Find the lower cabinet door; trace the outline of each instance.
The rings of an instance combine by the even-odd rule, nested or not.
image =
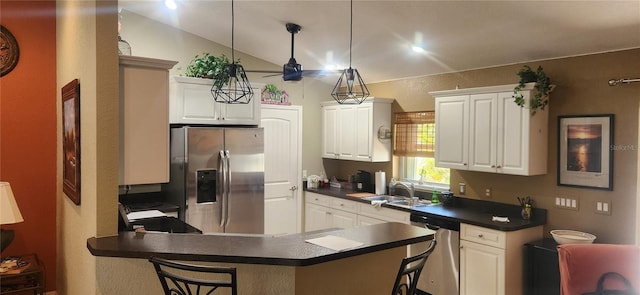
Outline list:
[[[364,226],[371,225],[375,224],[386,223],[387,221],[379,219],[361,215],[358,216],[357,225],[360,226]]]
[[[357,214],[339,210],[331,210],[330,213],[331,218],[333,227],[342,228],[351,228],[356,226],[356,224]]]
[[[505,250],[472,242],[461,240],[460,243],[460,295],[467,295],[490,294],[501,295],[505,295]]]
[[[330,217],[329,208],[312,204],[307,203],[305,207],[305,231],[311,231],[325,229],[331,227],[331,220],[328,218]]]

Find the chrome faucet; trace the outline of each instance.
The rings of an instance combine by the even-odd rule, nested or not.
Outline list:
[[[409,193],[409,197],[413,199],[415,192],[414,184],[410,182],[404,182],[397,181],[394,185],[394,190],[398,188],[399,187],[403,189]]]

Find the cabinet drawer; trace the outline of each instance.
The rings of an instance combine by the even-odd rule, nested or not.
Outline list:
[[[506,233],[501,231],[494,230],[476,226],[465,224],[461,224],[460,240],[464,240],[471,241],[485,245],[491,246],[499,248],[504,249],[506,244]]]
[[[357,203],[352,201],[345,200],[337,198],[333,198],[332,203],[332,207],[341,210],[343,210],[355,213],[357,212]]]
[[[360,215],[363,215],[375,218],[384,220],[390,222],[396,222],[409,223],[409,213],[402,211],[388,208],[380,207],[375,207],[369,204],[359,203],[359,211]]]
[[[331,206],[331,203],[333,198],[328,196],[321,195],[316,193],[309,192],[305,192],[305,196],[306,202],[307,202],[324,206],[329,207]]]

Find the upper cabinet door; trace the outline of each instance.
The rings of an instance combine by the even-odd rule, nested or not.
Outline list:
[[[469,170],[491,172],[495,172],[497,168],[497,149],[498,113],[498,101],[496,93],[484,93],[486,94],[469,95],[470,104],[469,119]]]
[[[435,156],[436,166],[464,170],[468,170],[468,164],[469,112],[469,95],[458,96],[437,97],[435,103],[436,127],[436,149]]]
[[[358,129],[361,126],[356,125],[356,117],[357,111],[355,105],[345,105],[338,108],[338,119],[337,123],[338,143],[338,159],[351,159],[355,158],[356,148],[356,136]]]
[[[120,56],[120,98],[121,111],[120,116],[120,140],[119,185],[128,185],[160,183],[169,182],[169,111],[168,107],[169,93],[169,70],[178,62],[131,56]]]
[[[228,104],[215,102],[211,93],[211,88],[213,84],[213,80],[209,79],[186,77],[179,77],[175,76],[171,77],[170,116],[170,124],[196,124],[219,125],[250,125],[257,126],[260,122],[260,96],[262,84],[252,84],[254,95],[251,101],[247,104]]]
[[[529,108],[522,108],[516,105],[513,101],[513,92],[502,92],[498,94],[500,113],[499,120],[498,153],[500,168],[499,172],[508,174],[523,175],[539,175],[547,173],[547,163],[548,121],[548,110],[538,110],[535,115],[531,116]],[[526,90],[523,94],[525,101],[528,101],[532,92]]]
[[[338,106],[322,106],[322,158],[338,158]]]
[[[355,125],[358,132],[355,140],[354,156],[356,160],[363,161],[371,161],[373,153],[372,148],[374,140],[373,123],[373,104],[368,104],[366,105],[362,105],[356,109],[355,120]]]

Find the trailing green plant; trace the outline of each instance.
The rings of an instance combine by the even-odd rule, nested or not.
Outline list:
[[[204,52],[202,55],[196,55],[189,65],[187,67],[184,74],[188,77],[193,77],[213,79],[215,85],[221,88],[223,86],[229,81],[230,61],[223,53],[219,56],[214,56]],[[235,62],[239,64],[239,59]]]
[[[514,89],[514,102],[521,107],[524,107],[526,103],[521,92],[525,87],[526,83],[530,83],[534,82],[535,84],[534,88],[536,92],[534,96],[530,97],[529,106],[531,115],[535,115],[537,109],[543,110],[548,104],[548,95],[552,88],[550,78],[545,73],[542,67],[540,65],[535,72],[527,65],[524,65],[522,69],[517,74],[520,78],[519,84]]]

